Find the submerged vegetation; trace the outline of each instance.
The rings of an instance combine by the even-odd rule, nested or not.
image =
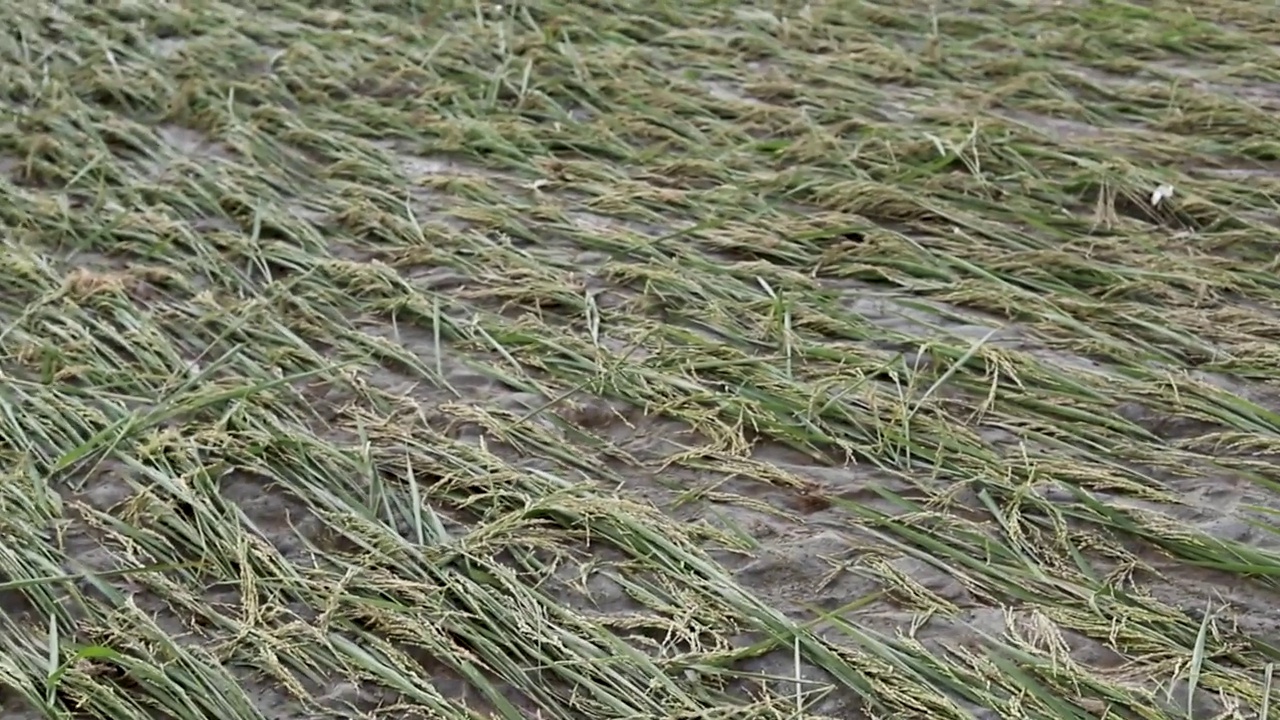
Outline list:
[[[930,718],[1266,718],[1280,643],[1277,617],[1280,286],[1275,175],[1280,149],[1280,17],[1269,2],[1071,2],[387,2],[63,2],[17,3],[0,30],[0,367],[1,695],[5,718]]]

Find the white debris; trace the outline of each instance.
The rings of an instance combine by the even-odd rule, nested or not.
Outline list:
[[[1150,201],[1153,207],[1157,206],[1163,201],[1172,197],[1174,193],[1174,187],[1169,184],[1162,184],[1152,193]]]

